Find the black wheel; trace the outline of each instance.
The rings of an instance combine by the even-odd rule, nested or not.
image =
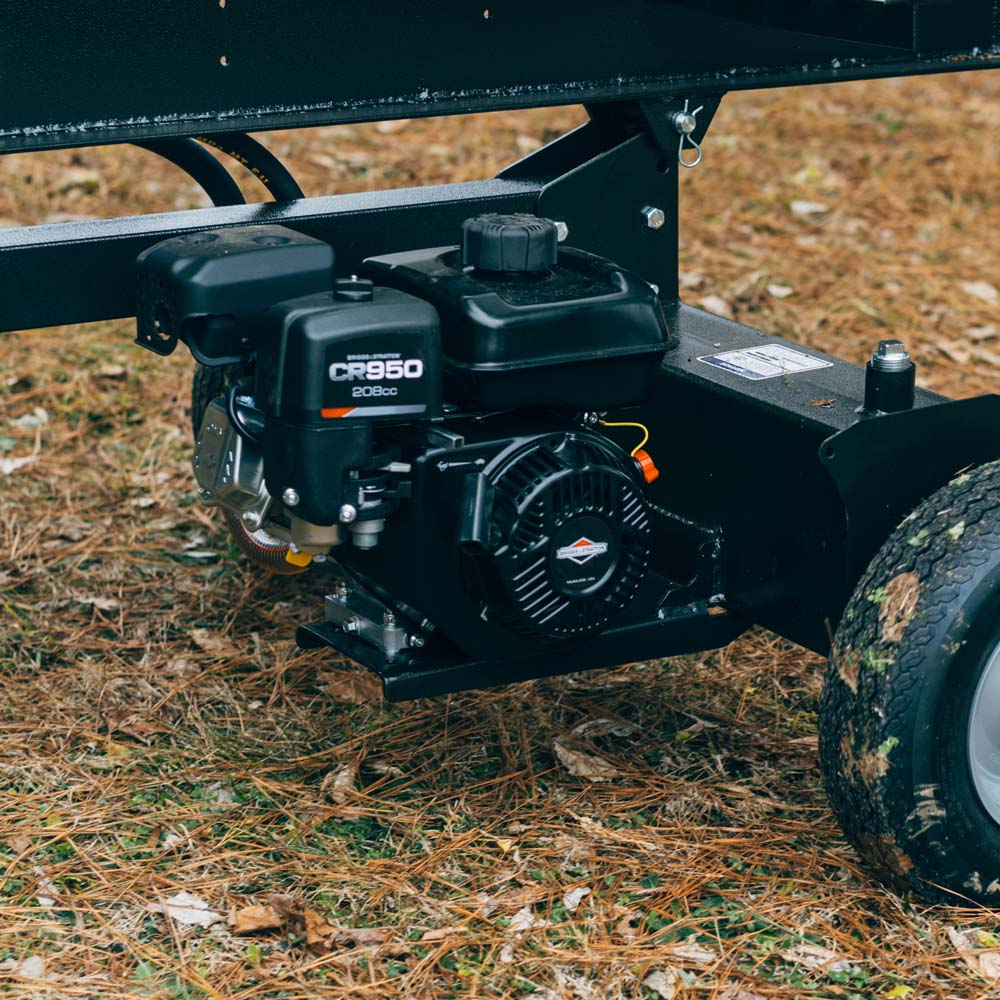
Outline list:
[[[857,586],[836,634],[824,687],[820,713],[820,749],[828,797],[845,832],[876,875],[932,899],[1000,904],[1000,463],[992,463],[960,476],[925,501],[891,535]]]

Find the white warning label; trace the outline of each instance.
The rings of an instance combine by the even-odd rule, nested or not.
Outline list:
[[[715,355],[698,357],[698,360],[751,380],[761,380],[784,375],[796,374],[821,368],[832,367],[832,363],[806,354],[779,344],[767,344],[759,346],[730,351]]]

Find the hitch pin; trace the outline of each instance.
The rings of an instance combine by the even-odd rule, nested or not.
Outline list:
[[[697,115],[703,109],[703,105],[693,110],[689,110],[689,100],[685,99],[684,109],[675,113],[671,120],[675,129],[679,134],[678,161],[681,166],[689,169],[697,166],[702,161],[702,149],[698,142],[691,137],[697,126]],[[684,154],[686,145],[697,153],[693,160],[685,160]]]

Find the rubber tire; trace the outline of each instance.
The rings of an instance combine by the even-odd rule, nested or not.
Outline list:
[[[844,831],[877,877],[933,901],[1000,903],[1000,828],[981,804],[969,769],[967,744],[970,709],[981,673],[1000,636],[1000,463],[993,462],[958,477],[919,506],[888,539],[855,589],[835,636],[820,706],[820,756],[830,803]]]

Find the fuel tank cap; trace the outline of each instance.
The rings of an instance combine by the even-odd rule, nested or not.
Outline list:
[[[485,214],[465,220],[463,224],[462,258],[464,267],[473,267],[479,270],[510,273],[539,273],[555,265],[558,253],[557,225],[551,220],[526,214]]]

